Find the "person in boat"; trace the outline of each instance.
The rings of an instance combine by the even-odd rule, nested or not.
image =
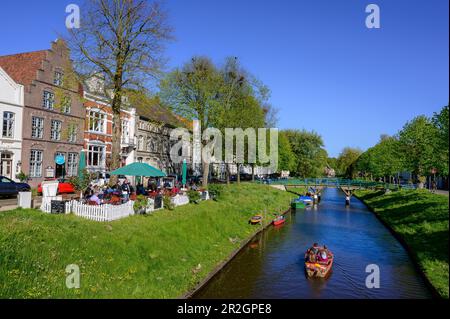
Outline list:
[[[306,258],[311,262],[316,262],[317,260],[317,256],[319,252],[319,247],[317,243],[314,243],[312,247],[308,249],[307,253],[306,254]]]
[[[317,261],[322,264],[324,264],[328,263],[328,255],[324,248],[323,250],[321,250],[317,257]]]

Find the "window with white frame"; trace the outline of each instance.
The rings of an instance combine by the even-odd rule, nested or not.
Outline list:
[[[51,139],[57,141],[61,140],[62,122],[58,120],[52,120],[51,123]]]
[[[55,71],[54,76],[54,85],[59,86],[63,86],[63,79],[64,75],[63,74],[61,71]]]
[[[122,120],[122,143],[124,144],[128,144],[130,141],[129,120]]]
[[[68,141],[71,143],[75,143],[77,142],[78,126],[74,124],[70,124],[68,130]]]
[[[44,119],[42,118],[36,117],[32,117],[32,132],[31,134],[32,138],[36,138],[41,139],[43,138],[44,124]]]
[[[87,158],[87,162],[88,166],[95,167],[103,167],[104,163],[104,158],[105,148],[104,146],[94,145],[89,145],[88,150]]]
[[[43,151],[39,150],[31,150],[30,157],[30,177],[33,178],[37,178],[42,177],[42,171],[43,155]]]
[[[67,164],[67,176],[77,176],[78,172],[78,153],[68,153]]]
[[[3,115],[3,123],[2,136],[8,138],[13,138],[14,136],[14,122],[15,114],[11,112],[4,112]]]
[[[105,133],[106,123],[106,114],[96,111],[89,111],[89,131],[99,133]]]
[[[53,110],[54,108],[55,96],[53,92],[45,91],[43,93],[43,106],[44,108]]]
[[[71,102],[72,104],[71,97],[69,96],[64,96],[61,101],[61,110],[63,113],[70,114],[71,110]]]

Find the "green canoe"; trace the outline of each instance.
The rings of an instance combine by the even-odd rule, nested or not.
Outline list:
[[[297,209],[301,208],[305,208],[305,206],[306,206],[304,202],[295,200],[293,202],[292,200],[291,206],[292,208]]]

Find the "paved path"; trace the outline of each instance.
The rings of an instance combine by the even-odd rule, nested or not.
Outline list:
[[[0,212],[2,212],[16,209],[17,207],[18,209],[18,201],[17,197],[11,197],[9,198],[0,198]],[[42,197],[38,196],[39,197],[34,197],[34,207],[38,207],[41,205],[42,201]]]
[[[449,196],[449,191],[447,190],[436,190],[435,193],[440,195]]]

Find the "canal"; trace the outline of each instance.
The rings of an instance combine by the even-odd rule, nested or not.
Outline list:
[[[330,188],[324,190],[321,203],[317,207],[298,210],[287,216],[287,222],[279,228],[270,227],[249,244],[220,272],[195,294],[193,298],[375,298],[430,298],[431,294],[413,265],[407,253],[401,245],[359,199],[353,198],[350,208],[345,206],[343,193],[339,189]],[[326,245],[336,255],[332,271],[327,279],[308,279],[305,275],[303,259],[304,253],[313,242]],[[366,289],[366,266],[370,264],[377,264],[380,270],[380,288]]]

